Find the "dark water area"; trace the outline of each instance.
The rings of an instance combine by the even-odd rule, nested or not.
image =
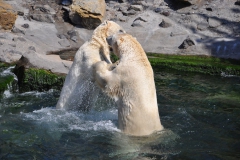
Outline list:
[[[179,72],[171,70],[155,71],[155,82],[156,84],[160,118],[165,130],[158,132],[146,137],[133,137],[122,134],[117,128],[117,109],[114,103],[108,99],[102,99],[99,95],[99,100],[95,108],[88,113],[73,112],[54,109],[61,91],[51,90],[44,92],[34,92],[18,93],[15,89],[13,93],[11,86],[0,97],[0,159],[7,160],[25,160],[29,159],[60,160],[90,160],[101,159],[106,160],[117,159],[121,160],[144,159],[166,160],[179,159],[186,160],[190,159],[205,160],[236,160],[240,158],[240,77],[230,76],[211,76],[199,74]]]

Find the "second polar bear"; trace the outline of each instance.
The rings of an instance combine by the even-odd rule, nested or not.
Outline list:
[[[93,69],[93,64],[99,61],[105,61],[111,63],[109,51],[109,46],[106,40],[107,37],[119,32],[124,32],[121,26],[116,23],[112,21],[105,21],[94,30],[91,40],[84,43],[79,49],[76,54],[72,65],[70,69],[68,74],[65,79],[64,85],[61,92],[60,97],[56,106],[57,109],[76,110],[89,111],[94,104],[97,97],[99,91],[98,87],[95,86],[92,73]]]
[[[158,109],[156,93],[153,70],[150,64],[144,51],[139,42],[135,38],[128,34],[115,34],[112,38],[108,39],[108,41],[112,47],[115,54],[120,58],[119,63],[113,70],[109,70],[109,65],[103,61],[96,63],[95,67],[95,78],[98,85],[110,96],[114,98],[117,104],[118,108],[118,126],[120,130],[127,134],[137,136],[141,136],[148,135],[156,131],[162,130],[164,128],[161,124]]]

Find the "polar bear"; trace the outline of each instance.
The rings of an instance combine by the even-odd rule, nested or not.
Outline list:
[[[111,65],[109,46],[106,40],[107,37],[112,35],[118,32],[126,32],[118,24],[112,21],[105,21],[94,30],[91,40],[86,42],[80,47],[75,56],[73,63],[65,80],[64,85],[61,92],[60,97],[56,106],[57,109],[59,109],[89,111],[94,104],[100,90],[99,88],[95,86],[92,73],[93,69],[93,64],[99,61],[105,61]]]
[[[157,102],[156,91],[154,80],[154,76],[152,68],[144,51],[139,42],[135,38],[128,34],[122,33],[124,34],[116,34],[107,40],[112,47],[114,53],[120,58],[118,64],[115,68],[111,70],[106,62],[102,61],[95,64],[94,69],[94,75],[97,84],[106,94],[115,99],[118,109],[118,128],[125,133],[130,135],[137,136],[143,136],[148,135],[156,131],[163,130],[163,126],[161,124],[159,115]]]

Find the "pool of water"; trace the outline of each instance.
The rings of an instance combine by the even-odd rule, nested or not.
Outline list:
[[[88,113],[73,112],[54,109],[61,91],[51,90],[44,92],[34,92],[18,93],[16,89],[7,89],[0,97],[0,159],[13,160],[39,159],[50,160],[90,160],[101,159],[105,160],[116,159],[124,160],[141,159],[171,159],[197,159],[201,160],[229,159],[236,160],[240,158],[240,78],[233,76],[210,76],[198,74],[179,72],[171,70],[155,71],[155,79],[160,117],[165,130],[146,137],[133,137],[122,134],[117,128],[117,110],[114,102],[108,99],[99,97],[96,107]]]

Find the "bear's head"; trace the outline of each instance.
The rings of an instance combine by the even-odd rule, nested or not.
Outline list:
[[[116,23],[112,21],[105,21],[101,24],[94,30],[92,38],[97,39],[99,40],[97,41],[103,44],[101,44],[103,48],[108,48],[109,50],[109,47],[106,39],[108,38],[106,37],[110,37],[114,35],[114,34],[121,33],[125,33],[125,32],[121,26]],[[109,52],[104,52],[105,55],[102,56],[104,56],[106,60],[110,60],[110,57]],[[109,55],[106,55],[107,54]]]
[[[120,58],[122,54],[127,54],[129,53],[131,49],[136,49],[136,46],[140,46],[140,45],[137,41],[135,37],[131,36],[130,34],[124,33],[118,32],[120,33],[117,33],[112,36],[107,37],[107,41],[109,45],[110,45],[113,50],[114,54]]]

